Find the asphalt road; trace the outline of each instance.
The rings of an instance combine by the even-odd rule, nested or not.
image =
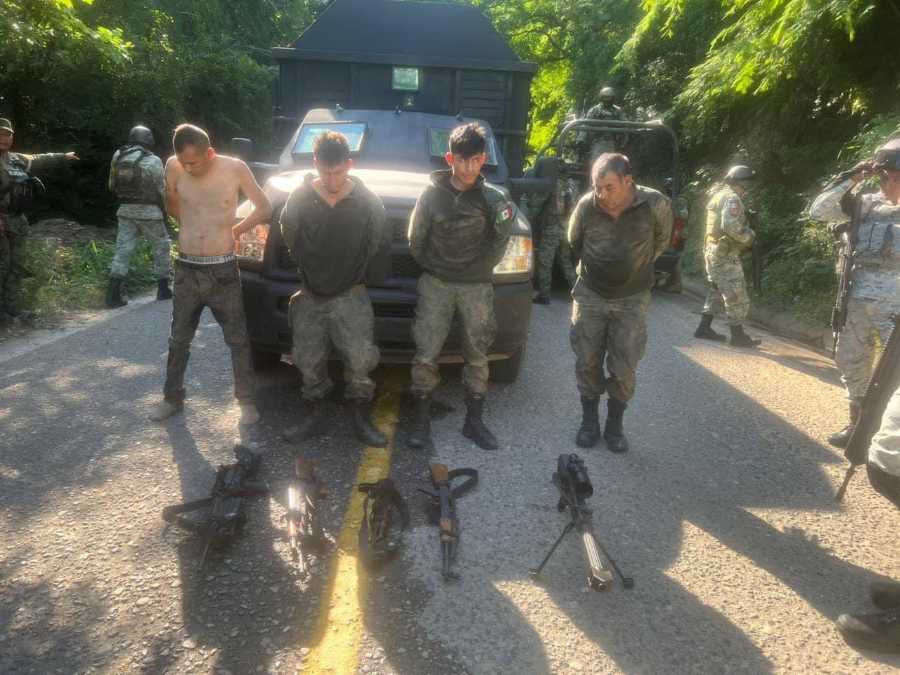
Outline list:
[[[189,402],[184,414],[158,425],[145,419],[161,390],[171,303],[144,302],[48,338],[0,343],[0,673],[285,673],[349,662],[361,673],[481,673],[896,672],[900,659],[857,652],[844,645],[831,623],[843,611],[868,611],[867,584],[880,577],[900,578],[900,514],[870,489],[861,471],[842,506],[832,500],[846,465],[823,439],[843,423],[844,406],[836,372],[828,358],[769,335],[758,353],[693,340],[697,306],[690,298],[655,295],[650,318],[650,341],[626,424],[633,451],[615,457],[602,447],[581,452],[573,443],[580,411],[568,338],[568,301],[534,309],[528,355],[518,383],[491,388],[488,420],[503,446],[488,454],[461,437],[463,410],[458,369],[448,369],[437,397],[433,453],[411,452],[404,443],[409,411],[403,367],[379,371],[382,425],[396,432],[393,453],[370,455],[350,436],[337,399],[331,403],[329,433],[295,448],[279,440],[299,411],[298,377],[287,363],[260,378],[262,423],[241,435],[231,394],[230,362],[216,323],[205,313],[194,346],[187,380]],[[163,506],[207,495],[218,464],[228,463],[238,441],[264,454],[262,473],[271,495],[251,501],[244,534],[200,569],[198,540],[162,526]],[[588,589],[579,541],[573,536],[562,544],[538,583],[528,576],[565,524],[550,480],[558,453],[578,451],[584,457],[594,482],[594,523],[603,543],[636,585],[598,593]],[[353,559],[353,546],[344,546],[358,468],[373,459],[388,467],[414,514],[400,558],[371,574],[334,561]],[[331,544],[308,578],[301,578],[292,563],[285,536],[285,491],[293,451],[313,460],[331,495],[320,506]],[[427,523],[418,487],[426,484],[428,463],[479,468],[481,484],[458,502],[462,528],[457,583],[442,582],[437,529]]]

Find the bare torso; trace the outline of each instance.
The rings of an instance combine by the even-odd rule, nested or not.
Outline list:
[[[167,172],[174,172],[174,182],[179,204],[179,251],[190,255],[205,256],[216,256],[232,253],[234,249],[234,240],[232,229],[236,222],[235,214],[240,192],[240,161],[226,156],[216,155],[208,171],[199,178],[188,174],[174,156],[167,162]]]

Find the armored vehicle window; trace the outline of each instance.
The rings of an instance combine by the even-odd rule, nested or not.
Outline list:
[[[432,157],[443,158],[444,154],[449,150],[449,136],[453,129],[445,128],[429,128],[429,153]],[[486,164],[490,166],[497,166],[497,154],[495,145],[495,141],[492,135],[488,135],[486,145],[486,153],[487,157]]]
[[[291,152],[295,155],[312,155],[314,139],[326,131],[335,131],[341,133],[346,137],[352,153],[357,153],[361,150],[367,130],[367,124],[360,122],[330,122],[326,123],[303,124]]]
[[[418,91],[420,86],[419,80],[420,76],[419,69],[411,67],[393,67],[392,78],[392,89],[398,91]]]

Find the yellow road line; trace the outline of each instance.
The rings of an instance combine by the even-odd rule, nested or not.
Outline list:
[[[368,585],[368,575],[363,565],[358,564],[358,533],[362,519],[364,495],[354,487],[337,542],[337,552],[331,566],[328,590],[322,600],[317,631],[317,642],[308,655],[302,669],[303,673],[343,675],[356,672],[358,665],[358,655],[364,627],[363,614]],[[387,448],[366,447],[363,452],[355,483],[376,481],[388,477],[395,433],[404,381],[402,377],[391,374],[373,412],[374,423],[388,438]]]

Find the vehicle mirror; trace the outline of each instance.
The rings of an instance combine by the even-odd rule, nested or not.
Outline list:
[[[253,153],[253,141],[248,138],[237,137],[230,140],[230,151],[232,155],[248,163],[252,159]]]

